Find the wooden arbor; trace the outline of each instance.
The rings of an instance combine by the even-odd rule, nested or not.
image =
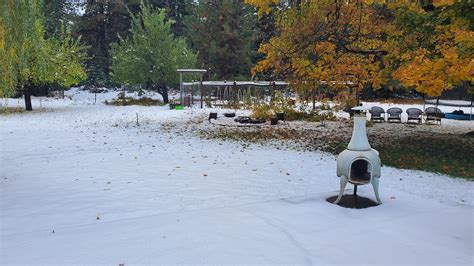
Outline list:
[[[178,74],[179,72],[180,78],[180,103],[183,107],[184,105],[184,100],[183,93],[184,95],[183,78],[183,73],[194,74],[199,74],[200,78],[200,81],[198,86],[201,94],[201,108],[203,108],[203,103],[202,98],[203,96],[201,88],[202,86],[202,80],[203,74],[207,72],[207,70],[203,69],[177,69]]]

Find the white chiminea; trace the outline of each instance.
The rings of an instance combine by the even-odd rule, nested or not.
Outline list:
[[[378,188],[381,171],[381,162],[379,156],[379,152],[374,149],[372,149],[368,141],[366,130],[366,116],[365,112],[367,109],[363,107],[356,107],[351,109],[357,112],[354,116],[354,124],[352,137],[348,145],[347,149],[340,153],[337,160],[337,176],[340,177],[340,191],[335,203],[336,205],[341,200],[346,186],[348,182],[354,185],[354,195],[356,195],[358,185],[365,185],[371,183],[373,187],[378,204],[382,204],[378,193]]]

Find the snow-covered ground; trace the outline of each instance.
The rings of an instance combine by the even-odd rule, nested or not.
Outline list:
[[[207,264],[240,263],[275,264],[415,264],[472,265],[474,261],[474,183],[437,174],[383,167],[380,188],[383,205],[361,210],[347,209],[328,203],[325,199],[338,193],[339,181],[335,174],[336,162],[334,156],[317,152],[301,152],[265,146],[199,139],[191,133],[169,128],[168,122],[196,123],[210,111],[195,109],[182,111],[170,110],[166,107],[125,107],[105,106],[99,102],[116,96],[117,92],[98,94],[98,102],[94,105],[94,95],[74,90],[69,93],[73,99],[61,100],[41,99],[42,111],[0,116],[0,265],[19,264],[126,264],[203,263]],[[370,186],[359,188],[359,195],[375,198]],[[16,100],[9,99],[7,105],[14,106]],[[39,99],[35,98],[32,105],[39,107]],[[140,125],[136,125],[137,112]]]

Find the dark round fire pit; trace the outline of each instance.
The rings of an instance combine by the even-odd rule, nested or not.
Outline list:
[[[357,195],[350,194],[346,195],[343,195],[338,204],[336,205],[346,208],[360,209],[378,206],[379,204],[372,200],[371,199],[359,196]],[[333,196],[326,199],[328,203],[333,203],[337,198],[337,196]]]

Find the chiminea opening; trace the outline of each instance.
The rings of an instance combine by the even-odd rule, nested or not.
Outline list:
[[[370,183],[371,179],[371,170],[372,166],[371,165],[367,160],[362,159],[358,159],[352,162],[350,170],[351,171],[349,179],[351,183],[358,184],[366,184]]]

